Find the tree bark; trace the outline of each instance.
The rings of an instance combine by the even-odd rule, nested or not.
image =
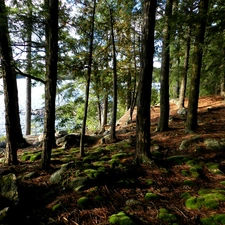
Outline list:
[[[186,42],[186,49],[184,63],[184,70],[183,75],[181,81],[180,91],[179,96],[179,100],[178,107],[180,108],[184,108],[185,96],[186,91],[187,79],[189,64],[190,47],[191,35],[191,29],[189,26],[188,30]]]
[[[87,114],[88,108],[89,95],[90,81],[91,74],[92,68],[91,70],[92,64],[92,57],[93,49],[94,33],[95,15],[96,4],[96,0],[94,0],[93,12],[92,15],[92,22],[90,38],[89,56],[88,66],[87,79],[85,95],[85,105],[83,121],[82,128],[81,136],[80,141],[80,156],[83,157],[84,155],[84,142],[86,127]]]
[[[41,161],[41,165],[42,169],[48,170],[50,167],[51,155],[52,147],[55,146],[55,100],[56,96],[57,74],[58,50],[58,0],[46,0],[45,3],[48,10],[48,14],[46,26],[46,47],[47,45],[46,54],[46,74],[45,97],[45,107],[44,136],[42,154]]]
[[[160,99],[160,116],[158,125],[157,130],[161,132],[164,131],[168,130],[169,126],[169,97],[169,80],[170,60],[170,37],[171,27],[170,22],[172,14],[172,12],[173,0],[166,0],[165,22],[163,33],[163,42],[161,72],[161,78]]]
[[[113,142],[116,140],[116,128],[117,110],[117,67],[116,50],[115,44],[114,29],[113,11],[112,9],[106,0],[109,10],[110,14],[110,26],[111,32],[112,46],[113,64],[113,101],[112,116],[110,134],[110,141]]]
[[[191,81],[189,93],[189,97],[188,108],[186,124],[185,129],[187,133],[191,133],[196,131],[198,125],[197,122],[197,114],[198,104],[199,94],[200,78],[202,61],[204,38],[206,26],[207,14],[208,8],[208,4],[209,0],[199,1],[198,11],[199,9],[199,18],[197,22],[196,27],[193,53],[192,72],[191,77]]]
[[[4,0],[0,0],[0,19],[1,23],[0,42],[0,55],[2,68],[3,78],[4,93],[5,113],[6,140],[6,147],[5,162],[7,165],[14,164],[14,165],[18,163],[17,154],[17,121],[18,115],[15,114],[20,111],[14,107],[19,104],[14,102],[19,99],[17,95],[16,97],[17,89],[16,78],[16,74],[13,65],[12,50],[10,46],[10,41],[8,27],[7,13],[5,4]]]
[[[142,42],[141,71],[139,79],[138,91],[137,106],[136,132],[136,148],[134,161],[137,163],[144,163],[151,158],[150,147],[150,111],[151,93],[151,89],[153,66],[154,44],[155,17],[156,8],[157,0],[144,0],[144,16],[142,36]]]
[[[29,10],[28,14],[29,20],[28,19],[27,34],[27,68],[26,70],[29,75],[32,67],[31,58],[31,51],[32,33],[32,1],[30,0],[28,2],[28,10]],[[31,133],[31,103],[32,105],[31,98],[31,78],[27,77],[26,80],[26,108],[25,113],[26,111],[25,118],[25,134],[28,135]]]

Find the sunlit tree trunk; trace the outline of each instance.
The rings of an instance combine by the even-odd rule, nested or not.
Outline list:
[[[208,8],[208,4],[209,0],[199,1],[198,11],[199,9],[199,18],[197,22],[196,21],[195,36],[193,54],[192,70],[190,87],[189,94],[188,109],[185,129],[187,133],[194,132],[197,128],[198,124],[197,123],[197,114],[198,104],[199,94],[200,78],[202,62],[203,48],[204,42],[204,38],[206,26],[207,14]]]
[[[48,11],[48,15],[46,23],[46,47],[47,45],[46,54],[46,74],[45,97],[45,107],[44,136],[42,153],[41,162],[41,167],[46,170],[50,168],[51,155],[52,147],[55,146],[55,100],[56,96],[57,74],[58,50],[58,0],[44,0]]]
[[[134,161],[137,163],[142,163],[146,162],[151,158],[150,147],[150,113],[151,91],[152,76],[153,66],[154,44],[155,17],[156,8],[157,0],[145,0],[143,4],[144,9],[144,13],[143,17],[144,19],[143,23],[142,40],[142,44],[141,67],[141,71],[139,79],[138,91],[137,106],[136,132],[136,146],[135,157]]]

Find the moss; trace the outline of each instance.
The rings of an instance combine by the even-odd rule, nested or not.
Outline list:
[[[186,185],[192,187],[194,186],[195,182],[192,180],[184,180],[184,185]]]
[[[26,161],[30,160],[31,155],[27,153],[23,153],[23,155],[21,157],[21,161]]]
[[[220,171],[219,166],[219,164],[210,162],[208,163],[205,164],[205,165],[211,173],[218,174],[224,174],[222,173],[224,172]]]
[[[95,169],[85,169],[84,172],[88,177],[92,179],[96,178],[99,174],[99,171]]]
[[[38,152],[36,153],[32,155],[31,154],[30,160],[31,162],[41,159],[41,154],[43,153],[40,152]]]
[[[153,185],[154,182],[150,179],[147,179],[145,180],[147,185]]]
[[[181,174],[186,177],[189,176],[190,176],[190,172],[187,170],[183,170],[182,169]]]
[[[221,181],[220,184],[225,185],[225,181]]]
[[[84,207],[88,205],[90,200],[88,197],[84,196],[84,197],[79,198],[77,201],[78,206],[80,207]]]
[[[192,210],[198,209],[202,209],[200,208],[204,207],[208,209],[217,209],[219,206],[220,202],[225,202],[225,196],[223,193],[219,193],[221,192],[221,190],[217,190],[201,189],[198,193],[200,197],[191,197],[186,200],[185,205],[188,209],[194,209]]]
[[[214,215],[213,215],[209,217],[201,219],[202,224],[205,225],[216,225],[225,224],[225,214],[216,214]]]
[[[181,198],[186,200],[190,198],[191,198],[191,194],[188,192],[183,193],[181,194]]]
[[[204,198],[192,197],[188,199],[187,199],[185,203],[185,206],[189,209],[195,210],[197,209],[201,209],[202,206],[204,201]]]
[[[122,212],[120,212],[116,214],[111,215],[109,218],[109,222],[110,224],[121,225],[136,225],[136,223],[131,219],[129,215],[125,214],[122,210]]]
[[[128,156],[127,155],[126,153],[118,153],[113,155],[112,154],[112,159],[120,159]]]
[[[159,196],[157,194],[149,192],[150,193],[146,193],[145,198],[145,200],[150,201],[159,199]]]
[[[89,155],[83,158],[83,162],[88,163],[89,163],[98,159],[99,157],[95,155],[91,154],[89,154]]]
[[[202,168],[202,166],[200,165],[195,165],[190,168],[191,176],[196,178],[200,176],[200,174],[202,174],[203,173]]]
[[[197,163],[195,160],[189,160],[185,163],[190,166],[194,166],[198,164]]]
[[[175,222],[177,219],[175,215],[171,213],[166,209],[164,208],[160,208],[159,210],[158,217],[159,219],[164,221],[168,222],[172,223],[170,222]]]
[[[167,158],[168,161],[174,163],[172,164],[180,165],[187,161],[188,159],[188,157],[183,155],[175,155],[177,156],[172,156]]]
[[[61,203],[57,204],[52,207],[52,211],[57,211],[61,209],[62,209],[62,205],[60,204]]]
[[[97,197],[96,195],[94,199],[95,201],[95,202],[99,203],[100,201],[100,203],[105,201],[106,200],[105,197],[101,196],[102,195],[97,195]]]
[[[103,161],[97,161],[92,163],[94,164],[92,165],[99,167],[106,165],[105,164],[105,162]]]

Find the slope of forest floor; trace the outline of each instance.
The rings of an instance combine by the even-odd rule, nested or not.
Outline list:
[[[40,170],[40,159],[33,162],[21,160],[21,164],[13,168],[19,181],[20,206],[14,219],[22,224],[63,224],[80,225],[99,224],[103,225],[110,224],[126,225],[131,224],[178,224],[182,225],[187,224],[225,224],[225,113],[225,101],[218,96],[208,96],[199,98],[198,119],[199,126],[195,134],[186,134],[184,130],[185,116],[177,114],[177,105],[172,101],[170,105],[170,129],[165,132],[155,132],[159,115],[159,107],[151,108],[151,131],[152,147],[151,151],[155,161],[148,165],[133,165],[133,159],[135,148],[135,141],[124,144],[123,140],[128,140],[135,136],[135,122],[128,124],[126,123],[129,118],[129,111],[118,121],[117,132],[118,143],[108,144],[101,144],[85,149],[87,155],[98,149],[97,157],[84,161],[94,167],[101,164],[101,168],[105,166],[105,174],[100,182],[87,189],[77,191],[65,188],[64,184],[83,172],[82,159],[79,158],[79,152],[74,149],[63,151],[61,155],[57,154],[57,160],[52,160],[51,170],[47,172]],[[72,155],[75,162],[80,162],[82,167],[67,171],[66,178],[63,184],[52,184],[49,180],[52,174],[60,168],[61,164],[65,163],[68,156]],[[19,149],[19,159],[25,151],[38,151],[38,149]],[[34,171],[35,175],[27,179],[19,179]],[[108,161],[101,162],[100,158],[105,160],[108,156]],[[78,202],[83,197],[83,203]],[[212,144],[207,145],[208,141]]]

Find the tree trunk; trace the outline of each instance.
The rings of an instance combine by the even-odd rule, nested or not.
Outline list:
[[[29,20],[28,19],[27,36],[27,73],[30,74],[31,68],[32,70],[31,55],[31,51],[32,33],[32,1],[30,0],[28,2],[28,10],[29,10],[28,14]],[[31,133],[31,78],[27,77],[26,80],[26,108],[25,113],[26,111],[25,118],[25,134],[28,135]]]
[[[178,107],[180,108],[184,108],[185,95],[186,91],[187,79],[189,64],[190,47],[191,35],[191,29],[189,26],[188,30],[186,42],[186,49],[184,63],[184,70],[183,75],[181,81],[180,91],[179,96],[179,100]]]
[[[104,100],[104,105],[103,114],[102,127],[103,127],[107,124],[107,120],[108,108],[108,95],[109,94],[105,93]]]
[[[150,113],[151,91],[152,76],[153,66],[154,44],[155,15],[156,9],[157,0],[144,0],[144,13],[143,17],[144,19],[143,23],[142,40],[142,48],[141,67],[141,71],[139,79],[138,91],[137,106],[136,133],[136,146],[135,157],[134,161],[137,163],[143,163],[147,161],[151,158],[150,147]]]
[[[82,128],[81,136],[80,141],[80,156],[83,157],[84,155],[84,140],[86,128],[87,113],[88,107],[89,94],[90,82],[91,73],[92,61],[93,44],[94,38],[94,30],[95,18],[96,0],[94,0],[94,3],[92,17],[92,22],[90,38],[89,58],[88,65],[87,83],[86,84],[85,101],[85,105],[83,121]]]
[[[169,80],[170,60],[170,31],[171,33],[170,23],[172,12],[172,6],[173,0],[166,0],[165,22],[163,33],[162,61],[161,70],[161,78],[160,99],[160,116],[158,125],[157,130],[161,132],[164,131],[168,130],[169,126],[168,124],[169,120]]]
[[[185,129],[187,133],[191,133],[196,131],[198,125],[197,122],[197,114],[198,104],[199,94],[200,78],[202,61],[204,38],[205,33],[207,16],[208,6],[208,0],[204,0],[206,1],[200,1],[198,6],[199,10],[199,19],[196,25],[196,30],[193,53],[192,72],[191,77],[191,81],[189,95],[188,109],[187,116],[186,125]]]
[[[0,42],[0,54],[2,69],[4,92],[5,114],[6,139],[6,149],[5,162],[7,165],[14,164],[18,164],[17,153],[17,138],[17,115],[14,115],[18,112],[15,108],[15,102],[18,98],[16,98],[15,93],[17,92],[16,75],[12,62],[13,62],[12,54],[12,50],[10,46],[9,34],[8,27],[7,13],[5,4],[4,0],[0,0],[0,19],[1,23]],[[18,102],[17,105],[18,107]]]
[[[58,50],[58,0],[46,0],[45,3],[47,7],[49,17],[47,18],[46,29],[46,74],[45,97],[45,111],[44,132],[44,136],[42,153],[41,164],[42,169],[48,170],[50,168],[51,154],[52,147],[55,146],[55,100],[56,96],[57,74]]]
[[[112,45],[113,63],[113,103],[112,116],[110,134],[110,141],[113,142],[116,140],[116,129],[117,105],[117,68],[116,51],[114,33],[114,26],[113,15],[113,11],[110,5],[107,3],[109,8],[110,16],[110,23],[111,33]]]

